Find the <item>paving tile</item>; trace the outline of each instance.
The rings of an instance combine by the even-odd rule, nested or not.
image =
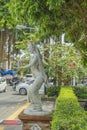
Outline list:
[[[22,130],[22,125],[7,125],[9,126],[5,126],[4,130]]]

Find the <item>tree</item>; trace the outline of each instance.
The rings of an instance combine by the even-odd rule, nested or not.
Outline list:
[[[68,36],[68,40],[69,40],[74,43],[75,43],[75,45],[80,51],[83,57],[83,59],[86,59],[87,54],[86,53],[87,49],[86,31],[87,19],[86,14],[87,16],[87,4],[86,0],[75,0],[77,1],[71,0],[72,1],[66,0],[54,0],[56,1],[50,0],[45,0],[43,1],[39,0],[34,0],[18,1],[12,0],[7,2],[9,3],[7,4],[6,4],[8,8],[11,20],[10,18],[10,22],[9,20],[10,26],[15,26],[18,24],[22,24],[31,26],[36,27],[38,27],[38,32],[42,40],[42,37],[47,38],[54,36],[55,37],[59,38],[62,33],[65,32]]]
[[[70,83],[73,78],[74,77],[79,78],[79,72],[83,72],[82,68],[83,68],[82,64],[81,57],[80,53],[76,50],[74,46],[68,46],[65,44],[61,44],[55,43],[50,45],[51,49],[51,53],[48,65],[49,72],[49,76],[54,78],[56,81],[57,83],[58,81],[58,85],[61,85],[62,83],[65,84],[65,85]],[[62,75],[59,75],[59,71],[60,73]],[[62,55],[61,53],[62,51]],[[61,58],[60,56],[61,54]],[[60,68],[62,69],[59,69]]]
[[[85,63],[87,62],[86,56],[87,58],[87,30],[86,32],[87,28],[87,2],[86,0],[82,1],[84,0],[75,0],[77,1],[71,0],[55,0],[55,2],[52,0],[48,0],[48,3],[51,11],[52,10],[58,12],[58,17],[60,20],[58,21],[58,25],[61,25],[62,32],[65,32],[68,36],[69,40],[74,43],[75,47],[79,50],[82,56],[83,60],[84,64]]]
[[[1,1],[1,0],[0,1],[0,7],[1,5],[0,12],[0,20],[1,18],[0,23],[0,29],[1,27],[0,32],[0,46],[1,46],[0,50],[1,54],[0,61],[1,62],[8,60],[8,68],[10,68],[10,57],[12,54],[12,50],[13,52],[12,47],[13,42],[14,44],[14,30],[13,32],[10,16],[11,16],[9,10],[8,11],[8,6],[9,0],[8,1],[6,0]]]
[[[86,0],[75,0],[77,1],[71,0],[42,0],[25,0],[21,1],[9,0],[6,4],[6,0],[4,0],[4,4],[2,3],[0,3],[6,6],[5,7],[6,11],[8,12],[6,16],[3,15],[2,18],[3,28],[5,23],[7,28],[13,29],[15,32],[15,27],[18,25],[23,25],[27,27],[33,27],[34,29],[25,30],[21,29],[19,34],[16,29],[16,32],[17,36],[19,39],[20,40],[18,44],[18,42],[16,42],[16,47],[20,46],[20,48],[23,48],[26,40],[27,39],[31,38],[31,35],[32,33],[36,40],[37,38],[38,36],[38,41],[44,41],[45,38],[46,40],[46,44],[43,43],[46,49],[47,48],[49,50],[47,47],[47,43],[50,37],[56,39],[55,42],[57,41],[57,46],[61,46],[60,39],[61,34],[64,33],[65,33],[66,37],[66,40],[72,42],[83,58],[83,61],[87,61],[86,59],[87,55],[87,36],[86,32],[87,24],[87,4]],[[49,51],[47,52],[46,50],[45,56],[48,55],[47,59],[49,59]],[[59,55],[59,59],[63,58],[62,57],[61,53],[63,48],[62,47],[61,52]],[[59,63],[56,69],[58,70],[61,70]],[[57,50],[56,51],[53,49],[54,55]],[[62,73],[59,74],[62,76]]]

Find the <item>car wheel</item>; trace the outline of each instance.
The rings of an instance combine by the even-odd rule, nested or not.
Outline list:
[[[27,94],[27,90],[25,88],[21,88],[19,91],[20,94],[22,95],[26,95]]]

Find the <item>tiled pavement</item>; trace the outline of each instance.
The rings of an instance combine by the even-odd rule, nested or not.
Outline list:
[[[22,130],[22,125],[7,125],[2,127],[1,126],[0,130]]]

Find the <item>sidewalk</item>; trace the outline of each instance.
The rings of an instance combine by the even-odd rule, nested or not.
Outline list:
[[[3,130],[22,130],[22,125],[8,125],[10,126],[6,126]]]
[[[4,120],[0,122],[0,130],[22,130],[22,123],[19,119],[15,119],[13,120]],[[54,101],[43,101],[43,109],[45,109],[50,110],[50,111],[54,109],[55,103]]]

